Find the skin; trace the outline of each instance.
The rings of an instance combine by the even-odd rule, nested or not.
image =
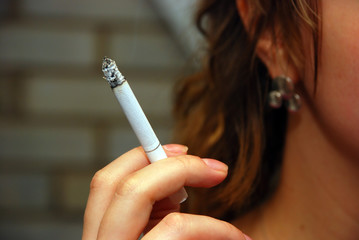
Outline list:
[[[136,148],[124,154],[96,173],[91,183],[89,196],[84,218],[83,240],[96,239],[106,239],[137,240],[142,232],[146,233],[142,240],[169,239],[179,239],[183,240],[190,239],[221,239],[225,236],[229,240],[243,240],[248,239],[243,233],[231,224],[208,217],[179,213],[179,204],[171,202],[167,197],[179,190],[184,186],[201,187],[211,187],[220,183],[226,177],[228,168],[225,164],[213,159],[204,159],[194,156],[186,155],[188,147],[173,144],[164,146],[169,159],[150,164],[142,148]]]
[[[359,160],[359,93],[359,0],[324,0],[321,7],[322,34],[317,93],[313,95],[314,80],[311,63],[312,57],[311,47],[307,48],[307,59],[304,74],[300,74],[294,67],[289,65],[284,50],[272,44],[271,39],[265,36],[258,43],[257,54],[267,66],[272,77],[285,74],[291,77],[298,86],[302,86],[301,96],[303,101],[302,107],[298,113],[290,115],[283,161],[282,177],[278,189],[269,201],[231,224],[207,217],[178,213],[179,205],[172,203],[166,198],[184,186],[203,187],[211,187],[223,181],[227,174],[227,166],[215,160],[186,155],[187,147],[179,145],[167,145],[166,150],[169,158],[150,165],[142,149],[136,148],[121,156],[95,174],[92,182],[84,219],[83,240],[106,239],[136,240],[144,230],[144,240],[163,239],[200,239],[233,239],[240,240],[249,239],[239,228],[255,240],[337,239],[357,239],[359,235]],[[246,0],[237,0],[238,10],[245,24],[249,22],[250,10]],[[307,47],[311,45],[310,37],[303,33]]]
[[[286,73],[299,85],[304,86],[301,96],[303,100],[303,105],[299,113],[290,115],[283,161],[282,177],[278,189],[270,200],[261,207],[238,219],[234,224],[243,230],[256,240],[287,239],[357,239],[359,235],[359,133],[359,127],[357,123],[359,119],[359,45],[358,41],[359,33],[359,2],[355,0],[324,0],[322,4],[322,36],[318,75],[317,94],[313,94],[314,82],[310,64],[306,66],[304,79],[299,79],[299,73],[290,65]],[[288,63],[284,54],[273,54],[273,46],[267,38],[263,38],[259,45],[258,54],[266,64],[271,73],[272,77],[283,74],[282,66]],[[241,0],[237,0],[238,9],[243,19],[250,16],[247,3]],[[308,47],[307,62],[311,63],[312,53]],[[307,38],[307,46],[312,45]]]

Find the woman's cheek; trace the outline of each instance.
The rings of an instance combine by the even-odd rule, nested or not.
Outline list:
[[[323,7],[322,14],[322,33],[318,73],[317,92],[313,98],[313,102],[324,129],[325,131],[329,131],[331,136],[337,144],[346,144],[350,151],[354,151],[359,155],[359,53],[359,1],[349,0],[344,0],[340,1],[334,0],[327,0],[322,3]]]

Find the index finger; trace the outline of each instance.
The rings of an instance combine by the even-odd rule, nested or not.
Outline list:
[[[120,156],[95,174],[90,185],[90,191],[84,216],[83,234],[82,239],[96,239],[99,226],[105,212],[112,199],[114,193],[118,182],[126,176],[150,164],[142,147],[137,147]],[[186,154],[188,148],[182,145],[174,144],[164,145],[167,156],[177,156]]]
[[[98,239],[115,239],[121,236],[126,236],[126,239],[136,239],[146,226],[148,222],[152,209],[154,203],[171,195],[185,185],[195,187],[211,187],[220,183],[226,177],[228,168],[225,164],[213,159],[202,159],[198,157],[186,155],[187,156],[179,156],[170,158],[164,161],[158,161],[128,176],[119,184],[114,197],[103,218],[100,226]]]

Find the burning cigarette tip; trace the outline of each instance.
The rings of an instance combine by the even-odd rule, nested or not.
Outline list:
[[[104,57],[102,64],[102,70],[104,74],[104,79],[106,79],[108,81],[112,88],[116,87],[126,81],[124,77],[118,69],[116,64],[115,61],[107,57]]]

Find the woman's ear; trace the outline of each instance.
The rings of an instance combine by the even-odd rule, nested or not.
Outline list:
[[[266,66],[268,70],[271,77],[274,78],[278,76],[283,75],[290,77],[294,82],[298,82],[298,75],[296,70],[292,64],[288,61],[288,57],[283,48],[282,43],[281,45],[282,39],[278,36],[274,36],[272,29],[268,29],[262,32],[257,42],[256,51],[257,56],[259,57]],[[236,0],[237,9],[240,17],[249,35],[253,34],[250,28],[254,26],[250,26],[255,22],[253,18],[255,18],[253,8],[250,1],[246,0]]]

